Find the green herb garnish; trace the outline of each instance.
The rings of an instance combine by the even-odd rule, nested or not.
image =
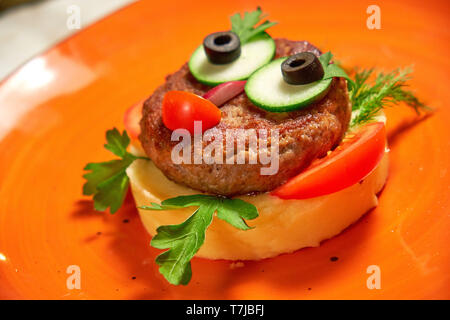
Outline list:
[[[324,70],[324,76],[321,80],[329,79],[335,77],[341,77],[345,78],[348,82],[349,86],[349,88],[353,88],[354,86],[354,82],[347,74],[338,64],[334,63],[329,64],[332,58],[333,58],[333,54],[330,52],[328,52],[323,54],[319,57],[319,61],[320,61]]]
[[[125,171],[133,161],[137,159],[146,159],[148,158],[134,156],[126,150],[130,142],[127,132],[123,131],[123,135],[115,128],[106,132],[107,143],[103,146],[121,159],[97,163],[88,163],[83,170],[91,171],[83,176],[87,181],[83,186],[83,195],[94,195],[94,208],[99,211],[104,211],[109,207],[111,213],[115,213],[121,206],[125,198],[129,183],[129,179]]]
[[[169,282],[176,285],[181,284],[186,285],[191,279],[191,268],[190,261],[204,242],[206,230],[212,221],[214,213],[217,213],[217,217],[227,222],[238,229],[245,230],[252,229],[244,221],[254,219],[259,216],[255,206],[242,200],[198,194],[200,195],[181,196],[165,200],[161,204],[151,203],[151,206],[143,206],[142,209],[151,210],[164,210],[184,208],[195,206],[199,208],[186,220],[178,225],[160,226],[151,242],[152,246],[159,249],[170,249],[157,257],[156,262],[160,267],[160,271]],[[115,128],[107,131],[105,148],[120,158],[115,160],[97,163],[88,163],[84,170],[91,171],[82,176],[87,180],[83,187],[83,195],[93,195],[95,210],[104,211],[109,207],[111,213],[115,213],[122,205],[129,185],[129,179],[125,170],[137,159],[148,159],[148,158],[135,156],[127,151],[130,141],[126,130],[122,134]]]
[[[380,110],[387,107],[397,105],[402,102],[411,107],[419,114],[423,111],[432,109],[423,104],[414,94],[413,92],[407,89],[406,81],[411,79],[410,75],[413,68],[407,68],[403,69],[397,69],[387,74],[379,73],[373,82],[369,82],[369,78],[373,73],[373,69],[358,71],[355,75],[355,79],[353,87],[350,92],[350,96],[352,104],[352,109],[355,115],[352,120],[351,126],[360,125],[371,121]]]
[[[198,195],[181,196],[165,200],[160,204],[152,203],[151,206],[144,206],[139,208],[149,210],[166,210],[190,207],[194,206],[199,208],[183,223],[177,225],[161,226],[157,228],[157,234],[151,239],[151,245],[158,249],[170,249],[160,254],[156,259],[156,263],[160,266],[159,271],[170,283],[176,285],[181,284],[185,285],[189,283],[192,274],[190,261],[204,242],[206,230],[211,223],[215,212],[217,212],[217,217],[229,223],[235,227],[242,230],[247,230],[251,228],[246,223],[244,219],[250,220],[258,217],[258,212],[255,206],[240,199],[230,199],[208,195]]]
[[[270,27],[277,24],[277,22],[271,22],[267,20],[260,24],[261,25],[256,26],[260,21],[266,17],[266,15],[263,15],[262,11],[259,6],[255,11],[249,12],[245,12],[242,18],[240,13],[237,13],[230,18],[232,25],[232,31],[238,35],[240,39],[241,45],[247,42],[252,38],[258,34],[263,32]]]
[[[351,122],[350,126],[357,126],[372,121],[379,111],[386,107],[397,105],[402,102],[413,108],[419,115],[422,110],[432,110],[423,104],[414,94],[412,91],[406,89],[406,81],[410,80],[411,68],[397,69],[387,74],[379,73],[373,82],[369,83],[369,78],[373,73],[373,69],[359,71],[354,75],[355,80],[351,79],[343,69],[336,63],[329,64],[333,56],[330,51],[321,55],[319,59],[324,69],[324,75],[323,79],[327,79],[335,77],[344,77],[348,82],[349,92],[354,116]]]

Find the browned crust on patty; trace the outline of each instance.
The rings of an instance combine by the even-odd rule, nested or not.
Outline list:
[[[180,90],[192,92],[202,96],[210,87],[199,83],[190,73],[186,63],[180,70],[168,76],[165,81],[144,104],[141,126],[142,132],[139,138],[145,151],[159,169],[171,180],[201,191],[228,196],[256,192],[263,192],[272,190],[300,172],[315,159],[324,155],[341,141],[350,121],[351,109],[345,80],[341,78],[334,78],[329,91],[322,100],[306,108],[294,112],[278,113],[267,112],[253,105],[244,92],[221,107],[222,119],[215,129],[225,134],[225,129],[276,129],[279,133],[279,171],[274,175],[261,175],[260,169],[266,165],[248,163],[248,140],[245,153],[246,164],[174,164],[171,159],[171,151],[178,142],[171,140],[171,131],[164,126],[161,112],[162,99],[167,91]],[[291,41],[284,39],[276,39],[276,58],[304,51],[319,51],[306,41]],[[271,141],[269,136],[269,146]],[[204,143],[204,147],[209,143]]]

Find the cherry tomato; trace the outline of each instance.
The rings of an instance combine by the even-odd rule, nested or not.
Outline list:
[[[199,96],[189,92],[181,91],[168,91],[163,98],[162,111],[163,122],[166,127],[172,130],[175,130],[180,128],[187,129],[192,135],[194,132],[194,121],[201,121],[202,125],[202,132],[220,123],[221,115],[220,109],[211,102]]]
[[[384,123],[378,122],[366,125],[362,127],[354,133],[349,134],[337,148],[324,157],[313,162],[309,168],[290,180],[285,184],[270,193],[283,199],[304,199],[321,196],[339,191],[357,183],[369,175],[374,169],[383,157],[385,150],[385,144],[386,136]]]
[[[125,128],[129,135],[131,139],[137,139],[139,135],[141,130],[139,121],[140,122],[142,115],[142,111],[144,100],[141,101],[133,105],[125,112],[124,117],[124,122]]]

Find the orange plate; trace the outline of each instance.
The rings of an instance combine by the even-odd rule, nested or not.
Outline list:
[[[231,299],[388,298],[449,298],[449,254],[450,110],[446,104],[449,100],[449,1],[376,1],[381,9],[381,30],[367,30],[367,4],[353,1],[235,1],[157,1],[140,1],[87,28],[27,63],[0,84],[0,298],[94,299],[98,298],[127,299],[145,298],[154,299]],[[309,40],[321,48],[328,49],[346,66],[383,67],[389,70],[399,66],[415,65],[414,80],[410,82],[417,95],[437,110],[434,115],[420,119],[408,108],[402,106],[387,110],[391,165],[391,173],[378,207],[340,235],[316,247],[258,262],[246,262],[243,267],[230,267],[230,262],[193,259],[193,281],[186,287],[169,285],[158,272],[154,262],[158,250],[149,247],[150,238],[142,227],[130,195],[121,211],[113,215],[93,211],[91,200],[81,196],[82,170],[87,162],[111,159],[111,154],[102,148],[105,130],[115,126],[122,128],[123,113],[129,106],[152,93],[168,74],[181,66],[207,33],[229,28],[229,16],[233,13],[254,8],[258,4],[280,23],[270,31],[273,36]],[[369,290],[366,286],[368,265],[379,265],[381,272],[381,290]],[[81,289],[66,289],[67,267],[75,264],[81,268]],[[340,258],[333,262],[330,257]]]

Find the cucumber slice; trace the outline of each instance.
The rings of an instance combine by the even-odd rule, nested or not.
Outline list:
[[[245,91],[248,97],[255,105],[272,112],[285,112],[299,109],[308,105],[324,97],[327,93],[333,78],[317,81],[309,84],[301,85],[290,85],[284,81],[281,70],[281,65],[288,57],[284,57],[273,61],[257,71],[248,79],[245,87]]]
[[[248,42],[242,45],[240,58],[228,64],[220,65],[210,63],[201,44],[192,55],[189,62],[189,68],[194,77],[200,82],[205,84],[214,86],[227,81],[245,80],[255,71],[266,64],[271,61],[275,53],[275,42],[266,32],[256,36]]]

